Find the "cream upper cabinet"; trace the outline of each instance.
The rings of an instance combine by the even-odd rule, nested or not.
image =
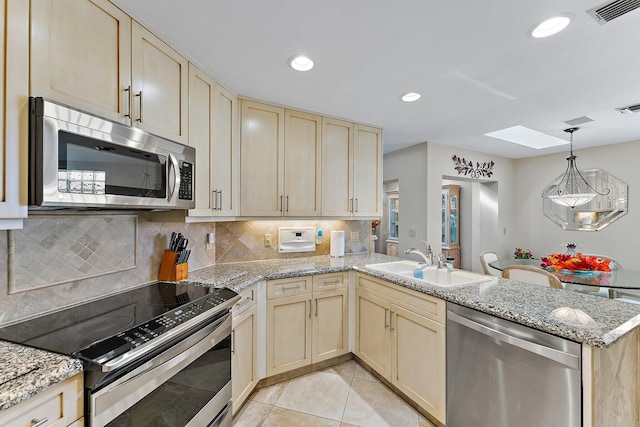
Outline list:
[[[132,25],[131,48],[132,101],[131,105],[133,124],[145,130],[155,134],[178,142],[187,143],[188,127],[188,61],[143,27],[134,21]]]
[[[266,375],[270,376],[282,373],[341,355],[348,353],[348,273],[336,273],[270,281],[267,284],[267,336]]]
[[[0,92],[2,96],[0,108],[0,229],[18,229],[23,227],[22,219],[27,217],[27,180],[28,112],[28,94],[29,86],[28,75],[29,53],[29,3],[22,0],[2,0],[0,14],[0,41],[5,48],[0,58]]]
[[[321,216],[321,210],[321,116],[286,109],[285,115],[284,162],[284,184],[283,188],[284,204],[284,214],[288,216]]]
[[[320,216],[321,195],[320,132],[321,117],[313,115],[247,100],[242,100],[241,137],[241,215],[249,216]]]
[[[380,129],[365,126],[328,118],[323,118],[322,147],[322,161],[323,175],[322,182],[322,216],[357,216],[361,217],[380,216],[382,212],[381,198],[382,184],[382,142]]]
[[[284,109],[277,107],[246,100],[241,100],[241,178],[240,182],[241,194],[240,210],[242,216],[281,216],[283,211],[283,196],[280,191],[283,175],[281,167],[283,163],[284,127]]]
[[[235,216],[238,212],[238,193],[239,143],[237,136],[237,97],[217,83],[213,95],[213,120],[212,141],[213,167],[211,171],[211,188],[215,195],[214,208],[218,216]]]
[[[363,275],[357,274],[356,295],[356,341],[355,354],[422,408],[443,423],[446,417],[446,344],[445,335],[446,303],[442,300],[400,287]]]
[[[381,195],[382,189],[382,135],[380,129],[370,127],[361,125],[354,125],[353,152],[353,194],[354,202],[353,212],[355,216],[382,216],[382,211]]]
[[[207,75],[192,64],[189,64],[189,145],[196,148],[196,190],[195,197],[196,207],[188,212],[189,217],[234,216],[236,207],[236,179],[235,175],[237,162],[236,117],[236,98]]]
[[[350,216],[352,211],[352,168],[351,164],[353,143],[353,123],[323,117],[322,127],[322,216]]]
[[[33,0],[31,10],[31,95],[46,97],[115,121],[133,125],[160,136],[186,144],[188,128],[188,61],[112,4],[106,0]]]
[[[31,0],[31,95],[46,97],[85,110],[114,121],[130,124],[131,76],[131,18],[126,14],[106,0]]]

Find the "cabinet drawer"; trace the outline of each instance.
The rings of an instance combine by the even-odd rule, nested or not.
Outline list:
[[[37,423],[46,419],[48,419],[38,426],[45,427],[59,427],[68,426],[83,416],[83,374],[81,373],[67,380],[41,392],[35,396],[23,402],[0,413],[0,426],[30,427]]]
[[[304,276],[293,278],[283,279],[268,281],[267,286],[267,299],[279,298],[282,297],[308,293],[312,292],[312,276]]]
[[[357,274],[356,284],[358,289],[376,293],[393,303],[419,314],[443,324],[446,322],[446,303],[444,300],[437,298],[391,283],[365,275]]]
[[[342,272],[340,273],[333,273],[318,275],[313,275],[313,292],[328,290],[332,290],[347,287],[349,282],[348,277],[348,272]]]
[[[233,306],[232,311],[234,316],[241,314],[256,304],[257,290],[256,284],[239,293],[241,299]]]

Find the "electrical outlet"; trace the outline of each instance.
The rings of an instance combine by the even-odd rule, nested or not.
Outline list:
[[[271,247],[272,245],[272,235],[270,234],[265,234],[264,237],[264,246],[267,247]]]
[[[205,244],[206,250],[211,250],[213,249],[213,245],[215,241],[214,233],[207,233],[206,237],[206,241]]]
[[[212,250],[213,248],[213,244],[210,243],[206,243],[206,250]]]
[[[360,232],[355,231],[350,233],[350,240],[351,242],[355,242],[360,240],[359,233]]]

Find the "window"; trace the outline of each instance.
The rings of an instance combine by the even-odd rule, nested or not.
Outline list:
[[[398,193],[388,193],[389,203],[389,216],[388,214],[389,222],[389,239],[398,239],[399,215],[399,200]]]

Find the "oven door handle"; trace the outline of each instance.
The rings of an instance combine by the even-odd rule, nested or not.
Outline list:
[[[227,416],[232,407],[232,402],[228,402],[220,412],[207,426],[208,427],[220,427],[224,424],[222,424]]]

